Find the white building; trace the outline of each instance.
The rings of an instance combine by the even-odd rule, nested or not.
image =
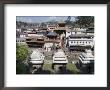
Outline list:
[[[37,50],[34,50],[31,55],[30,58],[30,59],[29,63],[33,65],[40,65],[38,64],[42,65],[44,62],[44,56],[45,58],[44,54]]]
[[[20,36],[20,38],[25,38],[29,35],[26,33],[21,33]]]
[[[57,53],[56,51],[53,56],[53,65],[58,65],[56,64],[60,65],[58,64],[62,65],[66,65],[68,62],[67,56],[65,54],[63,50],[59,49]]]
[[[36,32],[28,32],[28,37],[36,37],[37,36]]]
[[[50,31],[54,31],[58,26],[55,24],[50,24],[52,25],[47,25],[47,30]]]
[[[43,37],[44,36],[44,32],[38,31],[37,30],[36,35],[39,37]]]
[[[44,32],[36,31],[38,32],[34,32],[30,31],[32,32],[27,32],[27,36],[30,37],[44,37]]]
[[[26,33],[29,33],[33,31],[33,29],[28,28],[22,32]]]
[[[72,30],[68,28],[66,31],[66,38],[71,35],[78,34],[85,34],[86,29],[80,28],[73,28]]]
[[[26,38],[22,37],[23,38],[16,38],[16,42],[19,44],[27,45],[26,42]]]
[[[16,29],[16,31],[21,32],[21,29]]]
[[[92,51],[90,50],[86,50],[86,52],[82,53],[79,57],[79,61],[81,64],[85,64],[94,63],[94,56],[92,55]]]
[[[93,48],[94,44],[94,40],[93,35],[79,34],[75,35],[70,35],[66,40],[66,46],[70,47],[68,48],[70,49],[78,47],[88,47]]]

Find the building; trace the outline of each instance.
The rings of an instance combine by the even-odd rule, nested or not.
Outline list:
[[[45,37],[44,32],[40,31],[30,31],[32,32],[27,32],[26,43],[27,43],[29,47],[41,47],[42,48],[45,42],[44,43],[44,39]]]
[[[25,33],[31,33],[33,29],[29,29],[29,28],[23,31]]]
[[[61,21],[57,24],[57,28],[54,30],[57,34],[62,35],[60,34],[66,33],[67,27],[66,28],[66,23],[62,21]]]
[[[53,43],[45,43],[44,46],[45,51],[51,51],[53,46]]]
[[[18,29],[17,27],[16,31],[21,32],[21,29]]]
[[[17,31],[16,29],[16,38],[19,38],[20,36],[20,31]]]
[[[86,34],[90,35],[94,35],[94,29],[95,28],[91,27],[86,30]]]
[[[20,38],[25,38],[29,35],[27,33],[20,33]]]
[[[25,42],[26,40],[26,38],[16,38],[16,42]]]
[[[85,68],[86,69],[86,73],[94,73],[94,58],[93,54],[91,50],[87,50],[80,55],[79,56],[79,63],[78,63],[80,67]]]
[[[44,62],[44,57],[45,57],[43,53],[42,53],[38,50],[34,50],[30,56],[29,64],[36,65],[42,65]]]
[[[27,37],[26,39],[26,43],[27,43],[29,47],[37,47],[42,48],[43,47],[45,42],[44,41],[44,37],[34,37],[30,36],[32,37]]]
[[[28,63],[29,63],[30,72],[33,73],[37,72],[38,70],[42,69],[44,63],[44,59],[45,57],[43,53],[42,53],[38,50],[33,50],[33,51],[30,56]]]
[[[57,24],[50,24],[48,25],[47,26],[47,30],[49,31],[53,31],[58,27]]]
[[[94,63],[94,57],[91,50],[87,50],[86,48],[86,51],[82,53],[79,57],[79,61],[81,64],[85,64]]]
[[[63,50],[59,49],[58,51],[54,53],[53,58],[52,68],[54,68],[55,65],[60,65],[67,66],[65,65],[69,62],[68,61],[67,57]]]
[[[75,50],[73,49],[81,50],[90,48],[90,49],[94,47],[94,36],[92,35],[80,34],[76,34],[74,35],[70,35],[66,40],[66,46],[67,46],[69,50]]]
[[[31,34],[28,34],[28,37],[26,38],[26,42],[28,44],[28,46],[30,46],[30,47],[39,47],[39,48],[43,48],[43,47],[46,48],[47,51],[50,50],[50,47],[52,46],[52,44],[59,44],[60,43],[60,40],[57,38],[57,34],[55,32],[50,32],[46,36],[42,34],[40,34],[38,35],[38,33],[31,33]],[[50,43],[51,43],[51,44]],[[48,48],[49,48],[49,49]],[[47,50],[48,49],[48,50]]]
[[[81,28],[77,28],[69,29],[69,27],[66,31],[66,38],[71,35],[76,34],[85,34],[86,29]]]
[[[25,45],[27,46],[26,39],[27,38],[16,38],[16,43],[20,44]]]
[[[48,32],[47,37],[50,39],[56,39],[57,37],[57,33],[52,31],[50,32]]]

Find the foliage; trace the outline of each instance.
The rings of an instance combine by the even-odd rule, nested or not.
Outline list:
[[[44,64],[43,67],[44,72],[45,71],[49,71],[50,73],[58,73],[62,74],[60,73],[69,74],[79,74],[80,72],[75,65],[76,64],[68,63],[66,66],[66,71],[59,71],[55,72],[54,68],[53,70],[52,68],[52,64]]]
[[[94,24],[94,16],[78,16],[77,18],[76,16],[76,20],[75,23],[79,25],[81,27],[91,27],[92,26],[93,28]]]
[[[44,64],[43,67],[44,72],[45,71],[49,71],[51,73],[55,72],[54,71],[52,68],[52,64]]]
[[[68,24],[72,21],[69,20],[71,20],[71,16],[68,16],[67,20],[65,20],[66,24]]]
[[[26,46],[25,45],[17,44],[16,45],[16,58],[17,62],[21,62],[25,61],[28,55],[28,50]]]
[[[17,63],[16,66],[16,73],[19,74],[26,74],[27,73],[27,69],[28,67],[23,63]]]
[[[23,74],[27,73],[27,69],[29,67],[27,67],[25,63],[24,65],[24,62],[26,59],[28,55],[28,50],[26,46],[24,45],[18,44],[17,42],[16,47],[16,73],[19,74]]]
[[[76,68],[75,64],[71,63],[69,63],[66,65],[67,69],[68,70],[73,74],[77,74],[81,72]]]

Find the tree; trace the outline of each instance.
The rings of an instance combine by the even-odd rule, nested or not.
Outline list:
[[[27,72],[27,68],[26,64],[23,63],[25,62],[28,55],[28,50],[26,46],[18,44],[16,44],[16,73],[19,74],[23,74]]]
[[[94,26],[94,16],[79,16],[77,17],[76,18],[76,22],[74,22],[80,26],[80,28],[83,27],[89,27]]]
[[[21,62],[25,61],[28,55],[28,50],[26,46],[24,45],[16,44],[16,58],[17,62]]]
[[[71,23],[70,19],[71,21],[71,16],[68,16],[67,20],[65,20],[66,24],[67,24]]]

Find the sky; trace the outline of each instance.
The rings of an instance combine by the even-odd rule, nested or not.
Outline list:
[[[67,20],[68,16],[16,16],[16,20],[19,21],[33,23],[38,23],[45,22],[53,20],[58,21],[63,21]],[[75,19],[75,17],[73,16],[71,16],[71,21],[74,21]]]

